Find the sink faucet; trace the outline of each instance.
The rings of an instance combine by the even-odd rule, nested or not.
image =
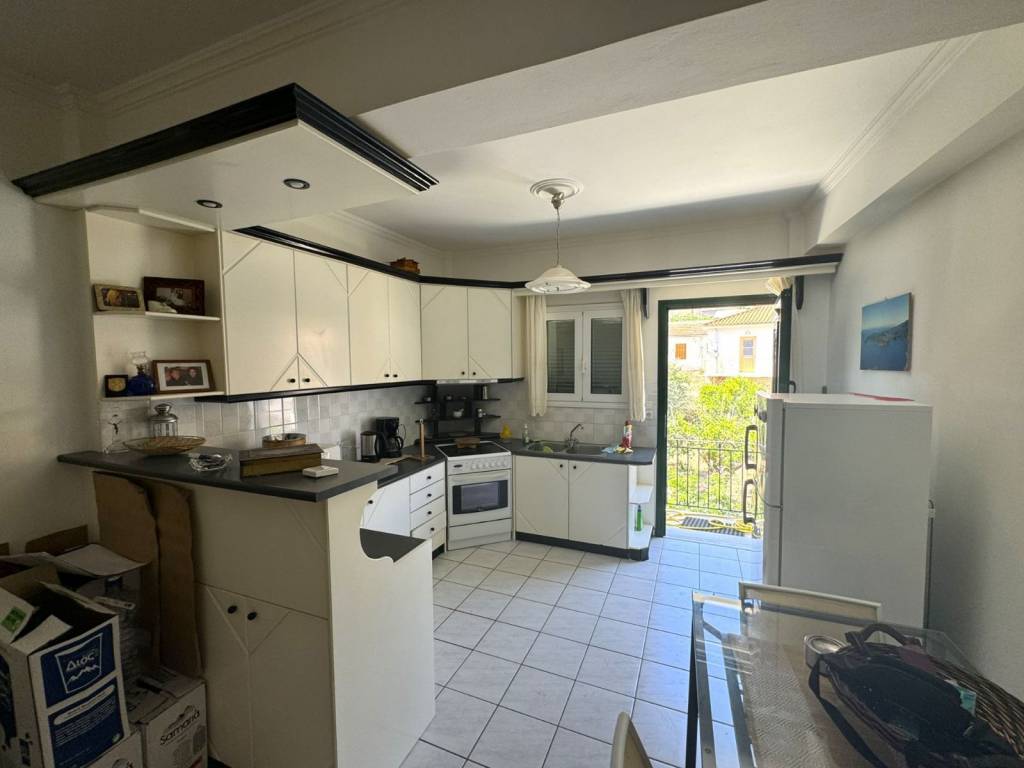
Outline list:
[[[577,441],[575,437],[575,433],[579,430],[583,429],[584,427],[583,423],[578,423],[570,432],[568,437],[566,441],[566,448],[571,449],[575,448],[577,444]]]

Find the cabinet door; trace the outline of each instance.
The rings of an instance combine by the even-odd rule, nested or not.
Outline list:
[[[516,531],[564,539],[569,539],[569,519],[568,460],[515,456],[514,461],[514,491],[513,500]]]
[[[512,354],[511,291],[506,289],[468,288],[468,361],[470,369],[469,376],[476,378],[510,378],[512,373]]]
[[[224,322],[227,357],[228,390],[230,394],[273,391],[281,380],[294,377],[288,373],[296,360],[295,305],[295,282],[292,250],[276,245],[223,232],[223,250]],[[280,386],[285,389],[298,387]]]
[[[373,507],[364,513],[364,522],[363,527],[374,530],[408,536],[410,531],[409,480],[406,478],[386,486],[375,493],[367,507]]]
[[[300,357],[299,388],[344,386],[351,383],[350,372],[348,316],[348,285],[347,266],[344,262],[295,251],[295,265],[297,349]]]
[[[422,350],[423,379],[434,379],[465,378],[469,376],[468,357],[468,297],[467,288],[459,286],[446,286],[423,284],[421,288]]]
[[[391,380],[384,378],[389,358],[388,345],[388,329],[389,317],[387,276],[382,273],[348,265],[349,289],[349,330],[351,361],[351,381],[353,385],[377,383]]]
[[[250,768],[252,764],[252,738],[250,704],[251,696],[249,684],[249,656],[245,640],[246,601],[242,596],[200,584],[196,586],[200,649],[204,667],[203,674],[207,687],[209,743],[211,755],[234,768]]]
[[[271,388],[262,391],[289,391],[299,389],[299,379],[300,375],[299,364],[299,359],[296,357],[290,362],[280,374]]]
[[[386,374],[390,373],[390,380],[413,381],[421,379],[421,348],[420,287],[418,283],[400,278],[388,277],[388,314],[390,362]]]
[[[331,696],[331,665],[329,651],[329,626],[327,620],[250,599],[247,604],[247,642],[249,649],[252,724],[253,764],[254,768],[277,768],[288,765],[300,765],[312,768],[329,768],[334,762],[333,733],[333,712]]]
[[[628,468],[592,462],[569,461],[569,538],[574,541],[624,548],[628,546]]]

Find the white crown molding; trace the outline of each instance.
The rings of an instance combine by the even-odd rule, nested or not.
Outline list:
[[[360,231],[402,247],[422,252],[426,255],[437,256],[443,255],[442,251],[434,247],[350,213],[342,211],[325,214],[326,217],[333,219],[345,226]]]
[[[914,106],[949,68],[982,34],[981,33],[943,41],[934,45],[931,52],[897,92],[843,153],[825,175],[811,196],[812,200],[823,197],[833,190],[842,180]]]
[[[95,100],[107,116],[113,116],[194,86],[273,55],[288,47],[323,35],[336,29],[351,25],[410,0],[349,0],[342,4],[334,0],[318,0],[278,17],[226,38],[197,52],[95,95]]]
[[[6,67],[0,67],[0,88],[35,101],[44,106],[60,110],[64,105],[64,98],[59,88],[29,75]]]

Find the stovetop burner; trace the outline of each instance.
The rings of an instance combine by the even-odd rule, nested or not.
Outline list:
[[[493,442],[487,441],[480,441],[482,442],[461,447],[454,444],[437,445],[436,449],[448,458],[473,456],[493,454],[509,453],[507,449]]]

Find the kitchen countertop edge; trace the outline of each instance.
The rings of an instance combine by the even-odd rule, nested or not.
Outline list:
[[[411,476],[422,470],[444,463],[445,459],[431,444],[426,447],[427,460],[422,462],[406,462],[406,466],[398,466],[398,462],[390,465],[395,467],[396,472],[378,481],[379,487],[383,487]],[[403,458],[419,456],[419,446],[413,446],[403,450]]]
[[[635,447],[632,454],[581,454],[561,452],[544,452],[527,450],[522,440],[516,439],[495,441],[507,449],[514,455],[542,458],[558,459],[626,466],[648,466],[654,463],[656,456],[656,449],[645,447]]]

